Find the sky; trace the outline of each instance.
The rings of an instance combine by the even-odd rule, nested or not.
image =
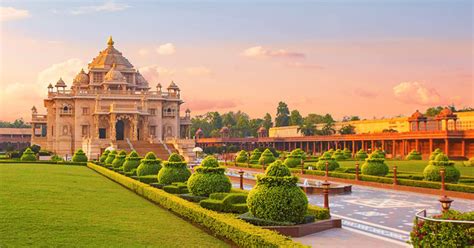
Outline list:
[[[44,113],[43,100],[48,92],[46,86],[62,77],[70,87],[74,76],[105,48],[108,36],[112,35],[117,49],[143,74],[153,89],[158,82],[166,87],[173,80],[181,88],[184,107],[191,109],[193,115],[214,111],[224,112],[241,110],[253,117],[263,117],[268,111],[274,118],[278,101],[285,101],[291,110],[297,109],[304,115],[310,113],[331,114],[338,119],[352,114],[367,119],[409,115],[418,109],[422,111],[431,106],[453,104],[459,108],[474,107],[473,64],[473,1],[448,0],[442,1],[415,0],[253,1],[8,1],[2,0],[0,4],[0,120],[30,119],[33,104]]]

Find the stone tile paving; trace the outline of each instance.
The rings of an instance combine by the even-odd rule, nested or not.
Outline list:
[[[400,241],[407,241],[413,224],[415,213],[426,208],[428,215],[436,214],[440,212],[439,196],[398,191],[353,185],[351,194],[330,195],[329,199],[330,203],[331,215],[343,219],[343,226],[384,237]],[[454,198],[451,209],[462,211],[474,211],[474,201]],[[311,204],[323,206],[323,199],[322,195],[315,194],[307,196]],[[251,189],[253,185],[245,185],[245,189]],[[314,184],[316,180],[310,179],[310,184]],[[234,187],[239,187],[239,183],[234,183]],[[246,178],[251,178],[251,175],[246,175]]]

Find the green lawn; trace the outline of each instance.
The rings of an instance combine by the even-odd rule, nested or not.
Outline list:
[[[425,167],[428,165],[429,161],[425,160],[418,161],[414,160],[410,161],[402,160],[386,160],[387,166],[388,164],[391,169],[393,165],[396,165],[399,172],[405,172],[422,173]],[[463,162],[455,161],[455,167],[459,169],[462,176],[474,176],[474,167],[468,167],[463,165]],[[338,161],[341,167],[350,167],[354,168],[356,161]],[[363,161],[359,161],[360,165],[362,165]]]
[[[30,164],[0,164],[0,247],[36,246],[49,247],[53,246],[68,247],[72,246],[93,247],[228,247],[229,245],[167,211],[159,207],[101,176],[86,167],[80,166]]]

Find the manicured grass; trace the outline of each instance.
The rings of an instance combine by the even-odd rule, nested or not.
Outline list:
[[[413,160],[409,161],[407,160],[386,160],[386,164],[387,163],[391,169],[393,165],[397,166],[398,171],[403,172],[422,173],[425,167],[428,165],[429,161],[425,160]],[[463,165],[463,162],[457,161],[455,163],[455,167],[459,169],[461,173],[461,176],[474,176],[474,167],[468,167]],[[350,167],[355,168],[356,161],[338,161],[341,167]],[[359,161],[360,165],[362,165],[364,161]]]
[[[226,243],[208,234],[197,227],[127,190],[115,183],[105,178],[86,167],[42,164],[0,164],[0,246],[13,247],[23,246],[62,247],[76,246],[85,247],[216,247],[229,247]]]

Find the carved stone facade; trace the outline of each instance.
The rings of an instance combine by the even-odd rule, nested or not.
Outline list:
[[[38,144],[44,149],[50,150],[62,156],[71,155],[76,150],[81,148],[90,156],[94,157],[107,147],[121,142],[126,143],[142,142],[157,143],[168,138],[189,138],[190,115],[187,109],[185,117],[180,117],[180,105],[184,102],[181,100],[179,87],[173,82],[164,91],[159,83],[155,91],[151,91],[147,81],[119,51],[114,48],[114,43],[111,36],[107,43],[107,48],[100,52],[98,56],[92,60],[88,67],[88,74],[82,69],[72,82],[72,87],[68,90],[65,82],[61,79],[54,86],[50,84],[48,88],[48,97],[43,101],[48,114],[38,114],[36,107],[32,108],[32,144]]]

